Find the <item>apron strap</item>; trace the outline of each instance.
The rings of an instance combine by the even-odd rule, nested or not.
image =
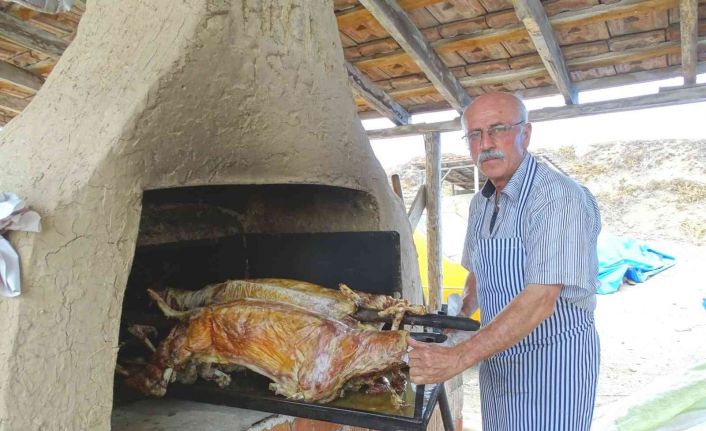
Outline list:
[[[530,154],[528,154],[529,159],[526,173],[523,182],[518,201],[517,217],[516,224],[516,236],[521,239],[523,232],[523,214],[529,193],[531,189],[536,175],[537,163],[534,157]]]

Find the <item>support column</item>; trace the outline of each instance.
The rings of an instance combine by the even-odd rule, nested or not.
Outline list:
[[[428,276],[429,296],[428,307],[430,312],[435,312],[441,308],[443,279],[442,268],[441,227],[441,163],[440,132],[431,132],[424,135],[426,159],[427,236]]]

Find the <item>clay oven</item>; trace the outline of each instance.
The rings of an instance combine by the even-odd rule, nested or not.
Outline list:
[[[401,240],[401,280],[405,297],[420,303],[418,268],[402,203],[396,199],[357,119],[343,67],[343,58],[332,9],[313,1],[184,0],[179,2],[127,0],[90,2],[76,38],[30,106],[0,133],[1,189],[24,195],[43,218],[42,234],[12,234],[11,240],[21,255],[24,293],[18,298],[0,300],[3,330],[0,339],[0,429],[109,429],[119,328],[124,291],[138,242],[153,243],[182,236],[175,219],[191,223],[188,235],[214,235],[214,224],[226,233],[245,228],[276,233],[340,231],[398,231]],[[196,190],[204,186],[242,189],[247,186],[260,187],[246,212],[234,214],[213,202],[175,206],[166,204],[143,208],[145,191],[156,197],[175,189]],[[140,217],[171,228],[150,230],[151,236],[139,236]],[[296,208],[277,197],[297,193],[308,197]],[[205,214],[212,223],[202,232],[199,222]]]

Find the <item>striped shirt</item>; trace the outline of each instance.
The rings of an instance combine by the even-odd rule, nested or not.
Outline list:
[[[572,179],[550,168],[545,164],[538,161],[536,176],[521,219],[526,261],[524,272],[524,284],[563,284],[560,296],[571,303],[588,311],[593,311],[596,305],[595,292],[599,283],[598,279],[597,238],[601,228],[600,214],[596,201],[590,191]],[[486,182],[480,193],[475,195],[470,203],[469,219],[462,259],[463,266],[473,273],[471,256],[479,239],[508,238],[515,236],[515,227],[519,216],[517,206],[520,191],[531,155],[527,153],[517,170],[500,194],[498,211],[492,232],[490,230],[491,220],[495,207],[495,187],[490,181]],[[479,217],[483,217],[479,238],[474,228]]]

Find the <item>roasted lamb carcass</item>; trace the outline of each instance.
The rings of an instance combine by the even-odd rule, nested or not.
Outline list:
[[[385,295],[376,295],[352,290],[344,284],[339,285],[338,291],[311,283],[296,280],[282,279],[253,279],[251,280],[232,280],[207,286],[197,291],[191,291],[175,289],[167,289],[160,293],[169,306],[177,310],[186,310],[248,298],[260,299],[290,304],[302,307],[335,319],[344,320],[355,313],[360,308],[378,310],[381,315],[395,315],[392,329],[397,329],[404,313],[423,315],[426,311],[423,305],[410,305],[407,300],[393,298]]]
[[[168,384],[178,375],[188,375],[196,367],[213,364],[243,366],[269,378],[273,381],[269,388],[291,399],[326,402],[340,396],[347,383],[361,377],[367,377],[390,370],[399,370],[404,364],[402,360],[407,348],[406,331],[384,331],[360,329],[338,320],[288,304],[254,299],[246,299],[184,312],[171,311],[171,315],[178,315],[183,319],[160,344],[151,360],[141,371],[132,373],[125,382],[148,395],[164,396]],[[168,308],[160,296],[150,291],[151,296],[164,308]]]

